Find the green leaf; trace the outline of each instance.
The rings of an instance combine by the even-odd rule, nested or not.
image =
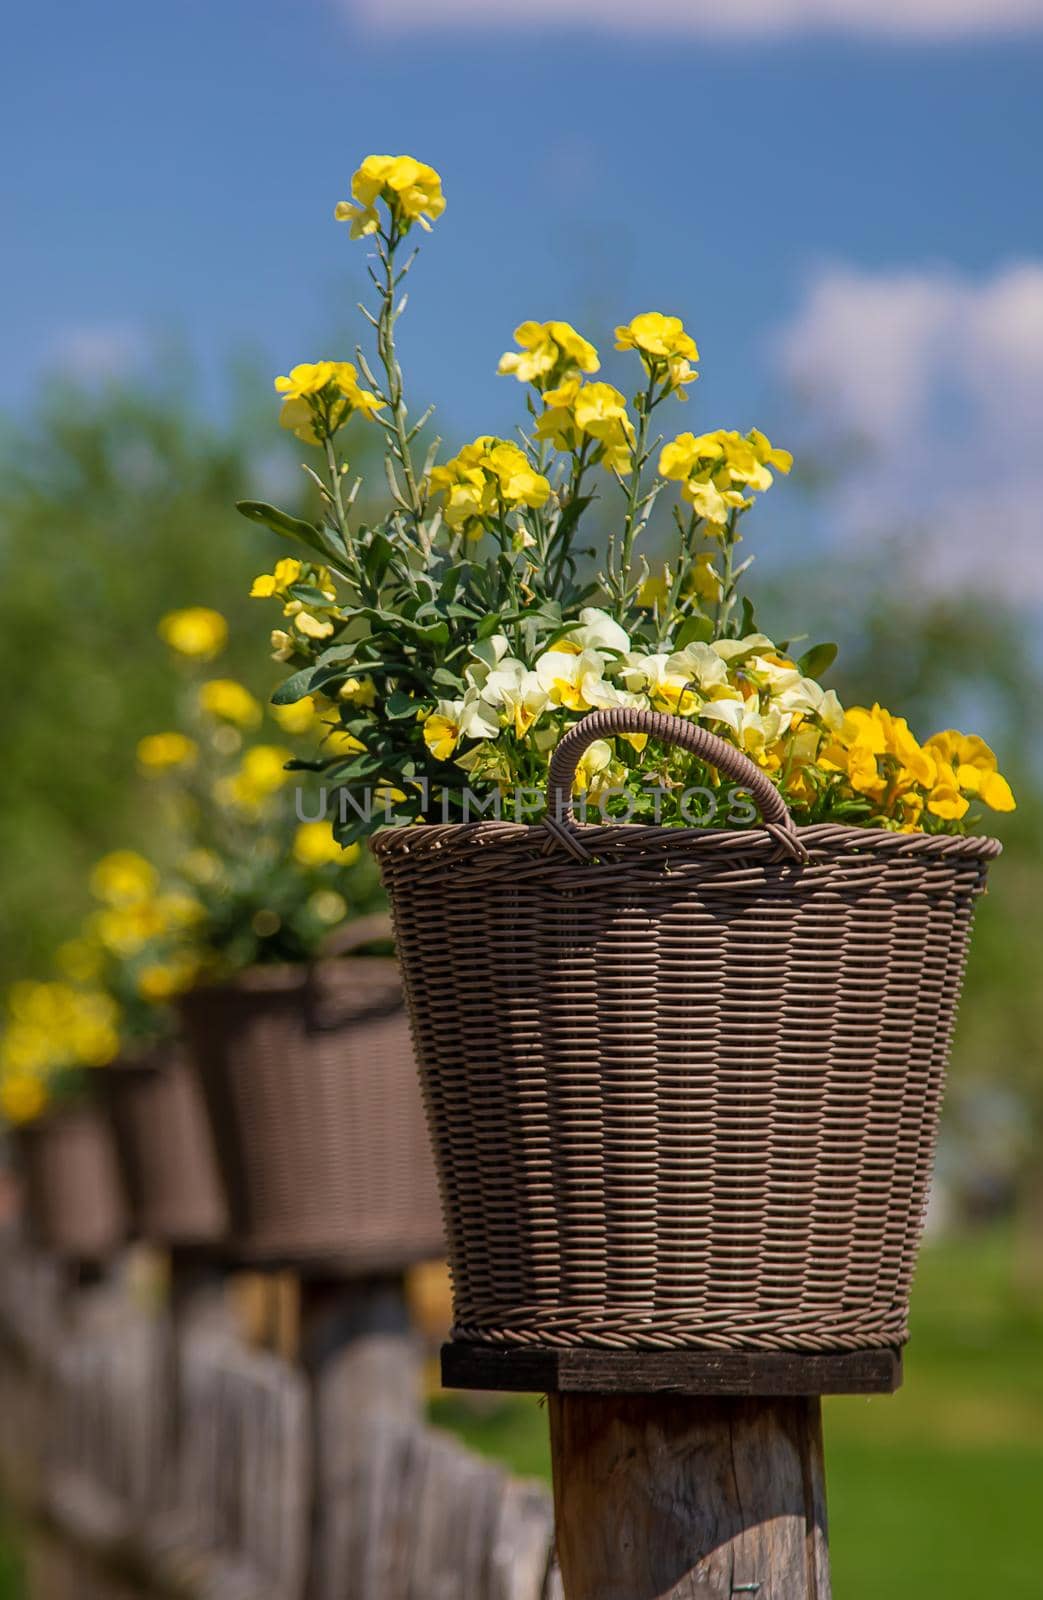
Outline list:
[[[754,608],[749,598],[744,596],[742,600],[741,613],[740,637],[745,637],[758,631],[755,618]]]
[[[838,654],[838,645],[827,641],[813,646],[798,659],[797,666],[803,676],[815,679],[820,678],[832,664]]]
[[[236,508],[245,518],[266,526],[273,531],[318,553],[325,561],[329,560],[331,553],[318,527],[268,504],[248,500],[238,502]]]
[[[297,582],[288,586],[287,594],[307,606],[313,606],[324,607],[330,604],[328,595],[313,585],[301,582]]]
[[[313,663],[305,668],[300,669],[279,685],[270,698],[273,705],[287,705],[296,703],[307,696],[311,688],[311,681],[316,670]]]
[[[417,703],[411,696],[400,690],[395,689],[384,704],[385,714],[391,719],[399,719],[416,716],[417,710]]]
[[[707,617],[699,615],[689,617],[683,622],[675,637],[674,646],[675,650],[681,650],[688,644],[692,642],[709,642],[713,636],[713,625],[711,620]]]

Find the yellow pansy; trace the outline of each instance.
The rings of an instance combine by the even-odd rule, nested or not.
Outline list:
[[[134,905],[148,900],[158,887],[159,877],[153,865],[138,853],[127,850],[118,850],[103,857],[93,868],[90,879],[91,890],[97,898],[113,906]]]
[[[228,634],[227,622],[220,613],[210,608],[197,606],[174,611],[164,616],[158,626],[159,636],[176,652],[187,657],[202,660],[213,659],[226,645]]]
[[[433,168],[408,156],[369,155],[353,175],[351,187],[354,202],[342,201],[335,206],[335,220],[350,222],[352,238],[367,236],[379,231],[379,218],[375,206],[378,198],[388,206],[394,225],[404,234],[415,221],[430,232],[430,222],[438,219],[446,209],[440,176]]]
[[[146,736],[138,742],[136,753],[139,765],[147,771],[160,771],[193,764],[199,752],[194,741],[182,733],[174,731]]]
[[[611,746],[605,740],[595,740],[584,749],[577,763],[572,789],[573,795],[585,794],[595,796],[599,787],[597,778],[608,769],[612,756]]]
[[[927,739],[926,747],[937,755],[938,761],[955,774],[956,785],[963,794],[977,797],[992,809],[1003,812],[1016,810],[1015,798],[1007,780],[998,772],[996,756],[989,746],[980,737],[964,735],[956,730],[946,730]]]
[[[245,686],[233,679],[213,679],[202,684],[198,691],[198,705],[203,713],[242,728],[256,726],[262,719],[261,706]]]
[[[346,866],[352,864],[359,858],[360,848],[358,843],[343,848],[334,837],[332,825],[327,819],[302,822],[295,833],[292,851],[294,859],[304,867],[315,868],[334,863]]]
[[[620,704],[620,693],[605,677],[606,657],[596,650],[584,649],[578,654],[571,650],[552,649],[540,656],[535,663],[536,680],[551,704],[576,711],[606,708]]]
[[[541,323],[529,320],[515,328],[514,337],[521,351],[504,353],[498,365],[500,375],[515,375],[522,383],[535,383],[539,388],[572,372],[592,373],[599,370],[600,362],[596,349],[567,322],[556,320]]]

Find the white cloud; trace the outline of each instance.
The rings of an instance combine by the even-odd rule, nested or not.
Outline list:
[[[859,439],[865,451],[830,499],[827,515],[836,532],[849,539],[905,530],[912,534],[919,576],[935,585],[971,581],[1038,602],[1043,595],[1043,261],[1009,266],[978,282],[936,269],[872,274],[848,267],[827,268],[814,280],[794,320],[777,336],[777,368],[808,406],[820,438]]]
[[[746,38],[829,31],[899,38],[957,38],[1040,30],[1043,25],[1043,0],[644,0],[640,5],[633,0],[343,0],[352,16],[380,32],[429,31],[451,27],[476,30],[511,29],[525,34],[550,26],[595,28],[601,32]]]
[[[80,382],[91,383],[125,377],[142,363],[147,349],[147,340],[143,331],[138,325],[128,322],[72,325],[58,330],[50,337],[46,354],[47,365]]]

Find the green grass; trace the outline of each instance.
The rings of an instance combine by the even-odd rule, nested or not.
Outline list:
[[[984,1594],[1043,1594],[1043,1307],[1029,1307],[1014,1289],[1013,1246],[1008,1236],[990,1233],[927,1248],[914,1290],[912,1331],[903,1389],[895,1397],[835,1398],[824,1402],[834,1592],[838,1600],[917,1600],[934,1594],[949,1600],[981,1600]],[[546,1417],[535,1397],[493,1402],[478,1410],[461,1396],[443,1396],[432,1403],[435,1420],[459,1433],[476,1449],[509,1463],[520,1473],[549,1477]]]

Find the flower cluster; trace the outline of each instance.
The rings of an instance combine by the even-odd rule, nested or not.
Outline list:
[[[16,982],[8,991],[0,1041],[0,1112],[9,1123],[22,1124],[40,1115],[55,1094],[77,1085],[84,1069],[102,1066],[113,1060],[119,1049],[119,1012],[116,1004],[103,990],[76,987],[66,982]]]
[[[375,358],[355,352],[385,442],[391,509],[368,526],[343,493],[344,468],[327,422],[327,475],[318,475],[319,515],[308,522],[254,501],[240,509],[310,551],[256,580],[252,593],[281,602],[289,622],[272,635],[274,655],[291,670],[275,698],[280,706],[330,707],[317,749],[328,780],[393,795],[401,820],[446,819],[465,780],[503,794],[545,786],[550,753],[568,727],[593,709],[620,707],[666,711],[697,721],[742,751],[773,779],[798,820],[957,833],[976,821],[975,805],[1008,811],[1014,798],[987,745],[951,731],[919,743],[904,720],[879,708],[844,707],[822,680],[837,651],[825,642],[798,653],[759,631],[743,582],[752,558],[739,559],[747,514],[794,462],[756,427],[658,435],[659,407],[684,398],[697,376],[698,348],[680,317],[656,309],[615,327],[615,350],[634,378],[607,380],[596,344],[565,320],[522,321],[497,369],[526,387],[529,422],[514,442],[486,434],[439,462],[437,440],[420,460],[418,440],[428,419],[409,420],[396,344],[403,273],[396,252],[411,223],[440,216],[444,203],[439,176],[409,157],[368,157],[353,179],[354,204],[337,208],[374,245],[378,304],[365,314],[374,333]],[[676,750],[651,749],[640,734],[595,743],[582,759],[578,783],[615,814],[644,816],[687,783],[714,789],[719,777]],[[656,508],[667,507],[668,557],[652,565],[643,549]],[[356,840],[382,817],[342,822],[339,837]],[[582,539],[595,514],[607,535],[593,551]]]

